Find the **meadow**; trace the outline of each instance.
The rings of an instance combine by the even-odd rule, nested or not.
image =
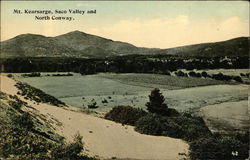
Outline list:
[[[87,107],[95,102],[98,108],[92,109],[98,112],[107,112],[113,107],[119,105],[129,105],[131,106],[145,109],[145,103],[148,102],[148,95],[153,88],[160,88],[164,96],[169,107],[174,108],[180,111],[187,111],[191,110],[193,111],[205,106],[210,105],[219,104],[225,102],[230,102],[243,100],[247,100],[248,90],[247,85],[231,83],[210,79],[190,77],[181,77],[152,74],[137,74],[133,73],[125,74],[119,74],[103,73],[92,75],[82,75],[74,73],[74,76],[57,77],[45,76],[48,73],[42,73],[42,77],[23,77],[19,74],[15,74],[15,78],[23,82],[26,82],[32,86],[36,87],[70,105],[80,107]]]

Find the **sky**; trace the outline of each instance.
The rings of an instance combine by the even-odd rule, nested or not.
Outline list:
[[[1,1],[1,41],[9,39],[21,34],[31,33],[34,34],[41,34],[47,36],[55,36],[76,30],[118,41],[127,42],[139,47],[162,48],[168,48],[199,43],[222,41],[242,36],[249,36],[249,3],[246,1],[160,1],[25,1]],[[73,21],[57,20],[35,20],[35,16],[46,16],[41,14],[13,14],[14,8],[24,12],[25,9],[32,10],[50,10],[54,12],[57,10],[91,10],[96,10],[96,14],[54,14],[48,16],[65,17],[74,17]]]

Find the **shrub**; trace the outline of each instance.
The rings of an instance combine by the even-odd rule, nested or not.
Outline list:
[[[196,73],[193,71],[191,71],[191,73],[190,71],[188,75],[191,77],[201,77],[201,74],[200,73]]]
[[[208,159],[215,160],[243,160],[247,158],[248,158],[248,145],[242,143],[234,138],[230,137],[223,137],[223,136],[219,138],[205,138],[191,143],[190,146],[189,151],[190,149],[190,154],[189,154],[192,160],[198,160],[196,159],[203,160],[210,160]]]
[[[164,75],[168,75],[171,76],[171,72],[168,70],[164,70],[163,73]]]
[[[21,76],[26,77],[40,77],[42,75],[40,73],[36,72],[31,72],[33,73],[21,74]]]
[[[249,142],[249,131],[247,131],[243,133],[237,133],[234,135],[236,139],[240,141],[245,144],[248,144]]]
[[[14,76],[11,74],[7,74],[7,77],[12,78]]]
[[[97,103],[94,101],[92,101],[88,106],[89,109],[94,109],[98,108]]]
[[[201,74],[202,77],[207,78],[208,76],[207,72],[203,71]]]
[[[182,136],[182,138],[189,142],[202,138],[207,137],[211,137],[212,135],[212,134],[201,117],[195,117],[190,115],[184,116],[186,115],[182,115],[175,117],[171,117],[172,121],[180,126],[184,132],[184,133]]]
[[[180,115],[175,117],[165,117],[160,115],[154,114],[148,114],[137,121],[135,129],[137,131],[144,134],[155,135],[167,136],[177,138],[181,138],[187,141],[191,141],[206,137],[211,137],[212,135],[202,119],[198,117],[194,117],[190,115],[188,115],[188,117],[184,115]]]
[[[165,119],[158,115],[154,114],[149,114],[141,118],[137,121],[135,127],[136,125],[135,130],[138,131],[140,133],[151,135],[162,135],[163,129],[164,131],[163,123]]]
[[[11,106],[16,109],[19,110],[21,109],[19,108],[21,108],[23,104],[18,102],[19,101],[11,101],[9,102],[10,106]]]
[[[179,71],[174,73],[178,76],[183,76],[181,77],[185,76],[185,73],[181,71]]]
[[[151,113],[141,118],[137,121],[135,130],[139,132],[144,134],[155,135],[168,136],[178,138],[182,137],[183,133],[181,126],[180,126],[172,120],[172,119],[155,114],[151,114]]]
[[[146,115],[148,113],[142,110],[143,109],[134,108],[130,106],[117,106],[113,108],[112,109],[112,110],[108,112],[105,116],[105,118],[110,120],[124,124],[135,125],[136,121],[140,118]]]
[[[73,74],[72,73],[69,73],[65,74],[52,74],[52,76],[73,76]]]
[[[240,77],[241,76],[245,77],[247,75],[243,73],[240,73]]]
[[[19,126],[28,130],[31,130],[33,127],[33,122],[31,117],[29,113],[27,112],[23,112],[22,114],[14,117],[13,117],[12,121],[13,119],[13,124],[15,125],[19,125]]]
[[[74,140],[73,142],[65,145],[61,144],[57,145],[53,148],[51,153],[52,159],[70,160],[76,160],[81,159],[81,155],[80,154],[83,150],[82,135],[81,137],[78,133],[76,136],[75,134]]]
[[[189,74],[189,76],[193,77],[197,74],[193,71],[190,71]]]
[[[196,77],[201,77],[201,73],[196,73]]]
[[[102,103],[108,103],[108,101],[104,98],[102,101]]]
[[[5,125],[0,125],[0,158],[6,159],[25,160],[64,160],[94,160],[94,158],[90,158],[80,154],[83,150],[83,144],[81,140],[83,138],[79,135],[76,135],[72,143],[67,144],[61,140],[58,142],[50,140],[42,136],[37,134],[34,130],[28,130],[22,125],[17,125],[15,123],[11,124]]]
[[[217,80],[223,80],[228,81],[232,79],[232,76],[224,75],[221,73],[217,73],[219,74],[213,74],[212,77],[213,78]]]
[[[34,159],[39,157],[40,159],[44,158],[49,149],[49,145],[43,137],[39,136],[28,131],[21,126],[16,126],[14,123],[12,126],[8,126],[2,127],[1,125],[0,134],[0,157],[2,158],[6,158],[11,157],[18,160],[18,159],[22,160],[23,159]]]
[[[242,83],[243,81],[240,76],[234,76],[233,79],[237,82],[238,82]]]

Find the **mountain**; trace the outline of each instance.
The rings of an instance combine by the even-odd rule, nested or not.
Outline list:
[[[75,31],[54,37],[46,37],[41,35],[29,34],[25,34],[19,35],[11,39],[1,42],[1,57],[68,57],[100,57],[117,56],[135,54],[143,54],[147,55],[152,54],[168,54],[184,56],[201,56],[205,57],[222,56],[248,56],[249,44],[249,37],[242,37],[226,41],[220,42],[199,44],[186,46],[167,49],[147,48],[137,47],[131,44],[127,43],[104,38],[97,36],[78,31]]]
[[[249,47],[250,37],[238,37],[240,38],[235,38],[230,40],[218,42],[211,43],[207,43],[191,45],[173,48],[165,49],[159,51],[158,53],[163,54],[168,54],[184,56],[195,56],[206,57],[225,56],[233,56],[231,57],[240,56],[249,56]]]
[[[21,57],[25,56],[30,57],[101,57],[123,55],[148,53],[152,51],[156,51],[157,49],[140,48],[135,46],[128,43],[121,42],[108,39],[88,34],[78,31],[74,31],[69,33],[54,37],[47,37],[40,35],[30,34],[26,34],[20,35],[8,40],[1,42],[1,57]]]

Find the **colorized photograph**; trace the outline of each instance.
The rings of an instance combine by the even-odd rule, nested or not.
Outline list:
[[[249,160],[249,73],[249,47],[250,43],[249,30],[249,1],[243,1],[11,1],[3,0],[1,4],[1,19],[0,88],[0,160]]]

